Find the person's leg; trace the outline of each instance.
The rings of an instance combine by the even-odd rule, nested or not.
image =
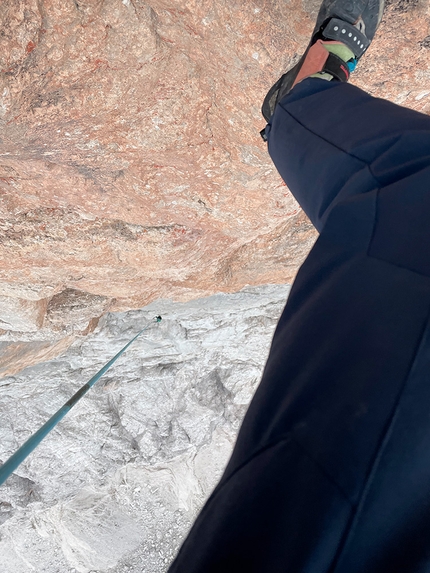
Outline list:
[[[430,129],[428,117],[374,98],[351,86],[310,78],[298,84],[279,101],[267,131],[270,154],[283,177],[321,234],[298,274],[275,334],[263,377],[244,420],[233,453],[223,477],[203,509],[170,569],[170,573],[354,573],[421,572],[430,570],[430,351],[430,224]]]
[[[388,186],[422,171],[429,161],[430,151],[430,117],[372,96],[349,84],[310,78],[300,83],[276,106],[276,110],[266,130],[269,153],[283,179],[315,226],[320,232],[332,207],[351,196]],[[401,223],[407,227],[405,205],[391,205],[400,218],[396,235],[400,231]],[[415,223],[406,233],[414,231]],[[414,195],[414,188],[407,195]],[[424,193],[424,201],[428,194]]]
[[[198,518],[170,571],[192,573],[293,573],[418,571],[411,563],[430,564],[425,556],[430,537],[430,511],[426,499],[430,499],[430,396],[429,361],[426,356],[430,302],[430,191],[430,140],[429,117],[373,98],[351,86],[310,79],[297,86],[281,103],[271,123],[268,146],[278,168],[315,224],[322,230],[319,238],[297,276],[276,331],[263,377],[247,413],[225,474]]]

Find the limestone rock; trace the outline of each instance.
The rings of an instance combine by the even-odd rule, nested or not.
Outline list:
[[[75,339],[73,336],[67,336],[58,340],[50,341],[14,342],[0,342],[0,378],[11,376],[19,372],[23,369],[52,359],[66,351]]]
[[[47,308],[47,301],[44,299],[38,301],[28,300],[12,297],[8,297],[0,296],[0,329],[5,330],[12,330],[24,332],[31,332],[39,330],[42,326]]]
[[[282,285],[267,285],[263,287],[249,287],[236,294],[222,294],[185,303],[158,300],[142,310],[107,314],[94,334],[76,340],[63,356],[46,364],[32,367],[0,381],[0,463],[5,460],[154,316],[160,314],[164,319],[147,330],[21,465],[0,489],[0,573],[59,573],[75,571],[81,573],[164,573],[196,514],[223,471],[247,406],[258,384],[274,330],[290,289]]]
[[[46,318],[47,323],[55,330],[65,330],[76,333],[78,331],[82,333],[87,333],[92,331],[97,325],[97,321],[107,310],[109,306],[110,300],[105,297],[82,292],[75,289],[67,289],[52,297],[47,307]]]

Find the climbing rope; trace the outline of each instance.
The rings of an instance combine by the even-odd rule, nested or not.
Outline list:
[[[104,366],[84,385],[37,431],[0,467],[0,485],[2,485],[5,481],[13,472],[40,443],[57,424],[71,409],[107,371],[115,362],[140,335],[151,326],[152,321],[158,323],[162,320],[161,316],[157,316],[149,323],[131,340]]]

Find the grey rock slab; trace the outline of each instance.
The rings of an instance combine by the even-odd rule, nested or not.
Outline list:
[[[0,573],[58,572],[161,573],[166,571],[189,527],[221,475],[231,452],[241,422],[261,376],[273,333],[289,291],[288,285],[270,285],[261,287],[248,287],[235,294],[221,294],[184,303],[159,300],[140,310],[107,314],[94,334],[78,340],[61,356],[51,361],[31,367],[0,381],[0,459],[4,461],[153,317],[160,314],[163,320],[149,328],[39,446],[0,489]]]

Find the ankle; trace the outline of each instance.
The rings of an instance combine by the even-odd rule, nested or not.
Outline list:
[[[350,72],[354,71],[357,61],[354,54],[349,47],[341,42],[335,41],[322,41],[322,45],[328,52],[333,54],[337,56],[345,62]],[[313,77],[330,81],[332,80],[334,76],[327,72],[322,71],[311,75],[310,77]]]
[[[350,48],[341,42],[333,41],[323,41],[322,43],[324,47],[327,51],[336,55],[341,58],[345,62],[355,59],[355,55]]]

